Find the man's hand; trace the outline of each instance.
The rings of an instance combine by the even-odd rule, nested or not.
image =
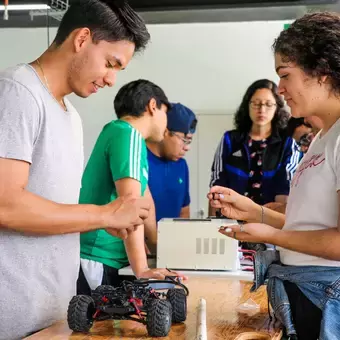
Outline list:
[[[249,223],[241,226],[239,225],[224,227],[222,226],[219,231],[222,234],[227,236],[238,240],[243,242],[260,243],[266,243],[275,244],[278,237],[282,231],[274,228],[268,225],[259,223]]]
[[[112,202],[104,206],[105,211],[103,218],[104,223],[103,225],[109,227],[105,230],[114,236],[121,237],[119,238],[126,239],[129,233],[135,231],[138,226],[143,225],[144,221],[148,216],[150,205],[149,201],[141,197],[135,197],[128,195],[130,196],[125,196],[119,197]]]
[[[222,214],[227,217],[231,219],[241,220],[245,221],[256,220],[259,215],[260,217],[261,211],[260,206],[247,197],[241,195],[231,189],[219,186],[215,186],[210,189],[210,191],[207,197],[209,198],[210,204],[213,208],[220,209]]]
[[[179,273],[174,271],[170,271],[166,269],[154,268],[156,269],[147,269],[144,271],[140,273],[137,273],[139,279],[140,278],[147,278],[151,279],[164,280],[166,276],[175,276],[179,277],[183,280],[185,281],[189,278]]]

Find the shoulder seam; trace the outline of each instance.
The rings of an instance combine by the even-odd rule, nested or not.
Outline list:
[[[25,89],[29,94],[30,92],[30,94],[34,100],[38,108],[39,108],[38,102],[32,92],[27,86],[16,80],[14,80],[6,78],[1,78],[0,81],[3,81],[13,83],[19,85]]]

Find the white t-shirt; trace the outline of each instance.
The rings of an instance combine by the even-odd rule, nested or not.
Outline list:
[[[320,137],[320,131],[316,136],[310,146],[308,151],[301,161],[298,167],[291,184],[291,189],[288,200],[284,230],[321,230],[337,227],[338,217],[338,205],[337,190],[340,190],[340,118],[324,136]],[[279,247],[282,264],[300,266],[307,265],[330,266],[340,266],[340,261],[333,261],[292,251]]]

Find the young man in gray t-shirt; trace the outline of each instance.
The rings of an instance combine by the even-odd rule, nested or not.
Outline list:
[[[148,217],[149,202],[131,197],[116,200],[110,204],[102,206],[77,205],[83,167],[82,125],[79,115],[65,96],[74,93],[85,98],[104,86],[113,86],[117,71],[125,68],[136,50],[140,50],[147,44],[149,37],[145,24],[128,5],[114,6],[109,1],[83,0],[71,6],[61,22],[56,38],[48,50],[34,62],[15,66],[0,73],[0,316],[0,340],[21,339],[31,333],[40,330],[65,317],[69,301],[76,292],[76,282],[79,271],[79,232],[103,228],[113,235],[125,238]]]

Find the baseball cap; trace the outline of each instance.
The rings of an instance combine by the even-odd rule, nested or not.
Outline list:
[[[189,134],[194,134],[196,129],[197,121],[196,117],[193,111],[187,107],[179,103],[172,103],[170,108],[167,114],[167,127],[169,131],[177,132],[181,132],[185,134],[185,135]]]

